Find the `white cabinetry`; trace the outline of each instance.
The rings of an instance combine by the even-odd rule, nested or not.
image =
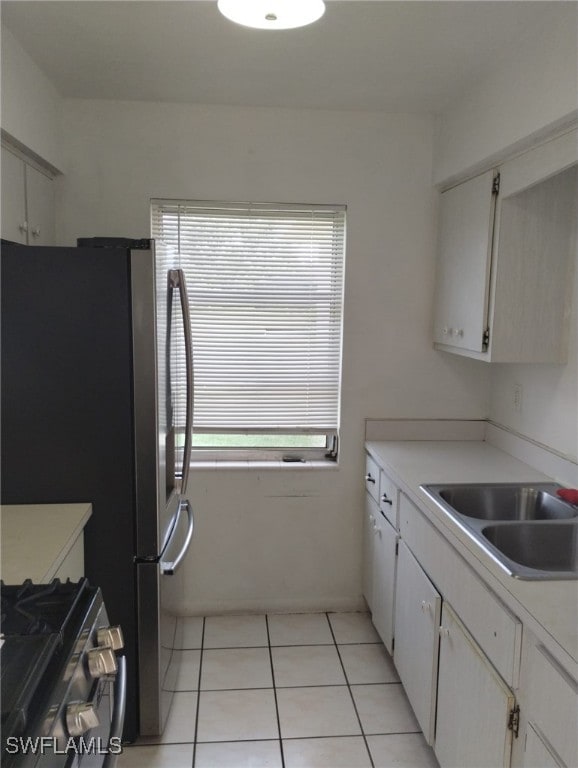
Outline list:
[[[428,744],[433,745],[435,718],[439,635],[438,631],[441,617],[441,597],[429,580],[402,540],[399,545],[395,611],[395,665],[411,705]]]
[[[545,648],[532,637],[529,646],[529,650],[523,661],[522,675],[527,692],[525,706],[528,725],[524,763],[524,768],[531,768],[535,765],[541,750],[550,755],[551,765],[560,765],[566,768],[575,768],[578,764],[578,682],[563,669]]]
[[[396,575],[397,533],[386,517],[378,502],[382,495],[380,491],[383,475],[371,457],[367,456],[365,477],[366,489],[364,525],[363,580],[363,593],[372,614],[372,621],[389,653],[393,652],[395,583]],[[390,514],[397,515],[397,490],[392,488],[387,478],[383,481],[387,500],[384,505]]]
[[[434,330],[434,342],[461,350],[481,353],[485,349],[484,340],[487,327],[489,284],[495,204],[494,181],[495,175],[493,170],[442,193],[440,201]]]
[[[578,135],[574,131],[442,193],[440,199],[437,275],[433,339],[436,348],[490,362],[540,363],[562,363],[567,358],[569,287],[575,266],[576,212],[578,201]]]
[[[23,244],[36,245],[54,245],[54,202],[53,181],[51,177],[12,152],[2,145],[1,154],[1,206],[2,238]]]
[[[365,498],[364,520],[363,527],[363,568],[362,591],[370,611],[373,611],[373,577],[374,543],[375,545],[374,533],[378,511],[377,504],[367,492]]]
[[[515,702],[513,693],[501,675],[507,676],[510,686],[519,665],[520,625],[427,521],[420,511],[402,494],[400,501],[400,530],[402,538],[398,560],[395,625],[395,664],[426,740],[433,746],[442,768],[469,768],[509,766],[513,732],[508,727]],[[457,610],[475,635],[476,640],[457,616]]]
[[[434,749],[441,766],[449,768],[478,768],[482,766],[509,767],[512,743],[512,731],[508,727],[509,718],[514,706],[514,696],[501,679],[447,603],[443,604],[440,632],[439,670],[435,744]]]
[[[524,768],[565,768],[552,753],[541,737],[538,734],[532,725],[529,724],[526,737],[526,744],[524,760]]]
[[[394,604],[395,590],[397,533],[379,510],[378,511],[374,533],[373,586],[373,598],[372,621],[389,653],[393,653],[394,621]]]

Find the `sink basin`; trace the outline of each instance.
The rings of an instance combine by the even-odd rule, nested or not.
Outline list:
[[[558,498],[555,493],[558,486],[550,484],[522,485],[481,485],[439,486],[429,486],[446,504],[461,515],[484,520],[536,520],[567,519],[578,516],[578,509]]]
[[[561,577],[566,573],[571,578],[578,578],[578,524],[570,522],[554,524],[531,524],[527,523],[495,525],[484,527],[481,534],[500,552],[515,563],[533,569],[538,569],[552,573],[559,572]]]
[[[545,483],[534,484],[522,483],[518,484],[491,484],[431,485],[421,486],[425,493],[473,539],[496,562],[513,577],[527,580],[578,579],[578,508],[558,498],[555,493],[559,486]]]

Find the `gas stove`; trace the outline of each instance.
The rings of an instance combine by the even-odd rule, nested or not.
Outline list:
[[[116,654],[123,646],[122,634],[119,627],[110,627],[100,590],[90,586],[87,580],[61,582],[57,578],[51,584],[34,584],[29,580],[20,585],[0,585],[0,614],[2,638],[1,657],[1,693],[2,767],[8,768],[112,768],[121,747],[126,681],[125,658]]]

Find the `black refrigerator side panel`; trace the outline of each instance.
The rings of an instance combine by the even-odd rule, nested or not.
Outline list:
[[[136,696],[137,688],[136,590],[134,559],[134,453],[133,438],[131,326],[128,253],[119,250],[8,246],[3,244],[1,256],[1,373],[2,503],[24,503],[91,502],[94,511],[85,529],[85,572],[91,583],[101,587],[111,623],[121,624],[125,637],[128,668],[128,693],[125,738],[134,739],[137,728]]]

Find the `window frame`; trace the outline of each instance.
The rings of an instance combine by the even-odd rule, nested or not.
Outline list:
[[[292,211],[329,212],[335,214],[337,234],[342,244],[339,255],[340,263],[339,268],[340,278],[339,291],[331,295],[333,302],[339,302],[339,328],[337,390],[337,417],[335,426],[327,429],[304,427],[300,429],[282,427],[276,428],[206,428],[200,427],[196,430],[202,434],[227,434],[284,435],[325,435],[325,444],[321,446],[262,446],[192,446],[191,464],[218,461],[241,462],[245,461],[274,462],[284,461],[288,465],[298,465],[309,462],[337,462],[339,453],[339,436],[341,409],[344,292],[346,244],[346,223],[347,205],[340,204],[247,203],[158,198],[151,198],[150,203],[152,238],[163,239],[162,234],[156,231],[155,222],[162,214],[163,206],[168,209],[183,208],[189,207],[205,210],[214,209],[233,212],[242,207],[247,214],[253,206],[258,211],[278,211],[289,217]],[[178,248],[180,254],[180,234]],[[179,219],[182,214],[178,212]]]

